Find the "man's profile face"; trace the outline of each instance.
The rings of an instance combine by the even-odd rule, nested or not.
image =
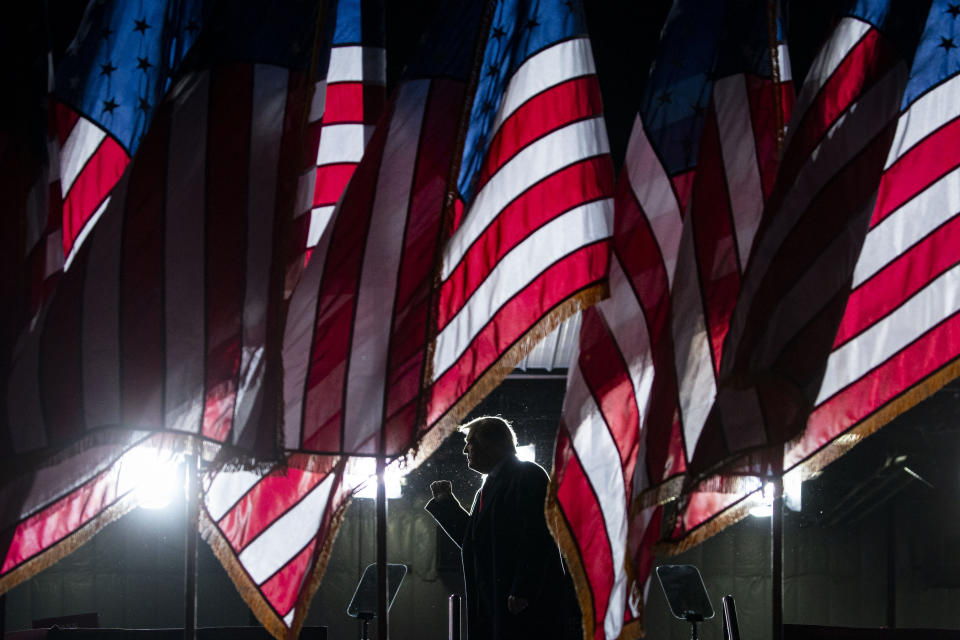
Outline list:
[[[466,437],[466,442],[463,451],[467,458],[467,466],[471,469],[479,473],[486,474],[493,470],[501,457],[496,449],[491,446],[482,427],[475,427],[470,430]]]

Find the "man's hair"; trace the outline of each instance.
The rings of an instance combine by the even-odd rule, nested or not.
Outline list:
[[[484,441],[494,447],[499,451],[507,453],[516,453],[517,440],[516,435],[510,423],[505,419],[499,416],[483,416],[475,419],[458,427],[458,430],[466,435],[475,430],[477,437],[481,437]]]

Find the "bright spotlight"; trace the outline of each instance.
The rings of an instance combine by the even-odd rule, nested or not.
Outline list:
[[[172,501],[181,484],[179,476],[180,466],[172,454],[152,448],[144,447],[137,447],[124,454],[120,461],[119,484],[122,493],[132,491],[139,506],[146,509],[162,509]]]
[[[787,508],[798,512],[802,510],[802,477],[799,468],[793,472],[787,473],[784,477],[784,503]]]
[[[783,484],[784,488],[783,497],[785,507],[795,511],[801,511],[801,494],[802,480],[799,472],[793,472],[784,476]],[[763,487],[762,493],[756,494],[752,499],[756,502],[749,510],[750,515],[756,517],[772,517],[775,486],[773,482],[767,482]]]
[[[361,487],[353,495],[358,498],[376,499],[377,490],[376,459],[372,457],[358,457],[351,460],[346,473],[345,482],[348,486]],[[385,482],[386,498],[391,499],[400,498],[402,494],[401,479],[403,475],[400,471],[388,465],[385,471]]]
[[[755,503],[749,512],[751,516],[760,518],[767,517],[771,517],[773,512],[773,506],[774,484],[768,481],[763,487],[762,492],[754,496]]]
[[[536,462],[535,449],[535,444],[526,444],[528,445],[517,446],[517,458],[521,460],[532,462]]]

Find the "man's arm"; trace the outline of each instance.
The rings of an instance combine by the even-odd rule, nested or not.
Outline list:
[[[469,516],[452,492],[452,484],[446,480],[431,482],[432,499],[425,505],[425,509],[430,513],[445,532],[458,547],[462,547],[464,537]]]

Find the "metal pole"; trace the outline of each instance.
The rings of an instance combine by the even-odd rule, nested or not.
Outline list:
[[[727,595],[722,598],[722,603],[724,626],[724,640],[740,640],[739,628],[734,597],[731,595]]]
[[[196,640],[197,634],[197,560],[199,517],[198,488],[198,456],[192,453],[185,456],[186,529],[185,568],[185,605],[184,640]]]
[[[896,515],[894,502],[892,500],[888,503],[887,518],[887,541],[886,590],[887,594],[886,615],[886,626],[891,629],[896,629],[896,593],[897,589],[896,576]]]
[[[377,486],[376,509],[376,536],[377,546],[376,550],[377,572],[377,602],[378,640],[387,640],[389,636],[389,624],[387,608],[387,565],[386,532],[387,506],[385,484],[385,469],[386,463],[385,456],[382,454],[377,457]]]
[[[448,602],[448,640],[461,640],[461,599],[459,595],[455,594],[450,594]]]
[[[783,636],[783,516],[784,512],[783,489],[783,481],[782,476],[778,476],[773,482],[774,487],[773,494],[773,511],[771,517],[771,557],[772,579],[772,640],[782,640]]]

